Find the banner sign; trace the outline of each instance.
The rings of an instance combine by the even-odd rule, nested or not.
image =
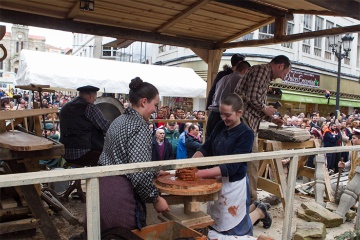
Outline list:
[[[313,72],[303,70],[294,68],[292,68],[290,72],[285,76],[282,82],[286,84],[298,85],[303,86],[317,88],[319,88],[320,82],[320,75]]]

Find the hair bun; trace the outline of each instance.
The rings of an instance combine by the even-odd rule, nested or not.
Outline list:
[[[136,90],[143,82],[141,78],[137,77],[133,79],[132,78],[130,85],[129,83],[129,88],[132,90]]]

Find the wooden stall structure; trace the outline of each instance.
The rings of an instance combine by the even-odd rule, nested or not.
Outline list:
[[[0,115],[0,161],[5,161],[4,169],[6,174],[13,173],[35,172],[40,170],[38,166],[38,161],[42,159],[50,159],[57,158],[64,154],[64,146],[59,143],[55,143],[45,138],[41,137],[42,131],[41,121],[42,115],[57,112],[57,109],[33,109],[35,110],[2,111]],[[3,203],[0,218],[10,214],[18,215],[23,214],[30,210],[35,218],[26,218],[14,221],[0,223],[0,232],[4,233],[29,229],[39,226],[43,234],[46,239],[60,239],[59,235],[40,199],[40,189],[38,184],[36,185],[23,185],[15,188],[20,206],[18,207],[17,202],[10,198],[0,201],[4,203],[8,203],[5,210]],[[28,118],[33,118],[35,134],[32,134],[14,130],[14,124],[26,123]]]
[[[118,48],[126,47],[135,41],[141,41],[189,48],[208,65],[207,88],[209,90],[217,73],[224,50],[232,48],[267,45],[339,34],[360,31],[360,25],[346,26],[337,26],[336,28],[319,30],[301,33],[286,34],[287,21],[292,20],[294,14],[324,15],[349,17],[360,20],[358,11],[360,4],[358,0],[332,1],[330,5],[327,1],[315,0],[299,0],[295,1],[275,0],[188,0],[184,1],[174,0],[154,0],[150,1],[138,0],[132,1],[128,0],[120,1],[115,0],[95,1],[92,9],[80,9],[80,2],[76,0],[61,0],[54,2],[44,2],[20,0],[2,0],[0,7],[0,21],[29,26],[33,26],[85,34],[112,37],[116,40],[106,45]],[[266,39],[240,39],[244,36],[270,23],[274,23],[274,36]]]
[[[282,158],[275,158],[277,159],[264,160],[260,162],[258,173],[259,176],[258,181],[258,188],[262,189],[275,195],[279,197],[282,201],[283,206],[285,207],[285,195],[288,190],[287,178],[283,170]],[[321,141],[318,139],[311,139],[307,141],[299,143],[297,142],[282,142],[271,140],[259,139],[259,152],[264,152],[286,150],[301,149],[316,148],[320,148]],[[301,156],[298,161],[296,175],[297,177],[300,176],[306,177],[310,179],[315,179],[315,169],[306,166],[306,162],[309,156]],[[328,173],[325,169],[324,164],[319,166],[323,168],[318,170],[323,172],[325,180],[325,190],[326,196],[329,201],[333,201],[333,197],[331,191],[331,187]],[[273,180],[268,179],[270,168],[273,176]]]

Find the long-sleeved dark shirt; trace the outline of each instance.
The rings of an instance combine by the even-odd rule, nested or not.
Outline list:
[[[220,71],[216,76],[207,97],[206,110],[208,110],[208,108],[212,103],[213,99],[216,89],[216,85],[220,79],[227,75],[232,73],[233,72],[231,68],[229,68],[225,71]]]
[[[251,153],[254,140],[254,134],[252,130],[242,122],[237,126],[233,128],[229,129],[222,120],[216,126],[211,135],[202,146],[199,150],[204,156],[218,156],[240,154]],[[220,164],[219,166],[223,177],[229,177],[229,182],[234,182],[240,180],[246,176],[247,167],[247,163],[230,163],[228,164]]]

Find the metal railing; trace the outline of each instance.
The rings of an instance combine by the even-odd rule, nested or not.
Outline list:
[[[5,187],[17,186],[51,182],[76,180],[79,179],[86,179],[87,199],[86,203],[88,239],[93,240],[100,239],[100,216],[99,183],[99,178],[107,176],[122,175],[139,172],[165,170],[171,170],[188,167],[214,165],[238,162],[246,162],[282,158],[291,158],[288,179],[288,190],[285,197],[286,204],[284,212],[285,216],[283,225],[282,238],[284,240],[291,239],[291,232],[293,209],[294,193],[298,163],[298,157],[303,156],[350,151],[360,151],[360,146],[345,146],[343,147],[315,148],[294,150],[285,150],[269,152],[222,156],[176,160],[172,160],[151,162],[146,162],[84,168],[68,169],[53,171],[22,173],[16,174],[0,175],[0,188]]]

